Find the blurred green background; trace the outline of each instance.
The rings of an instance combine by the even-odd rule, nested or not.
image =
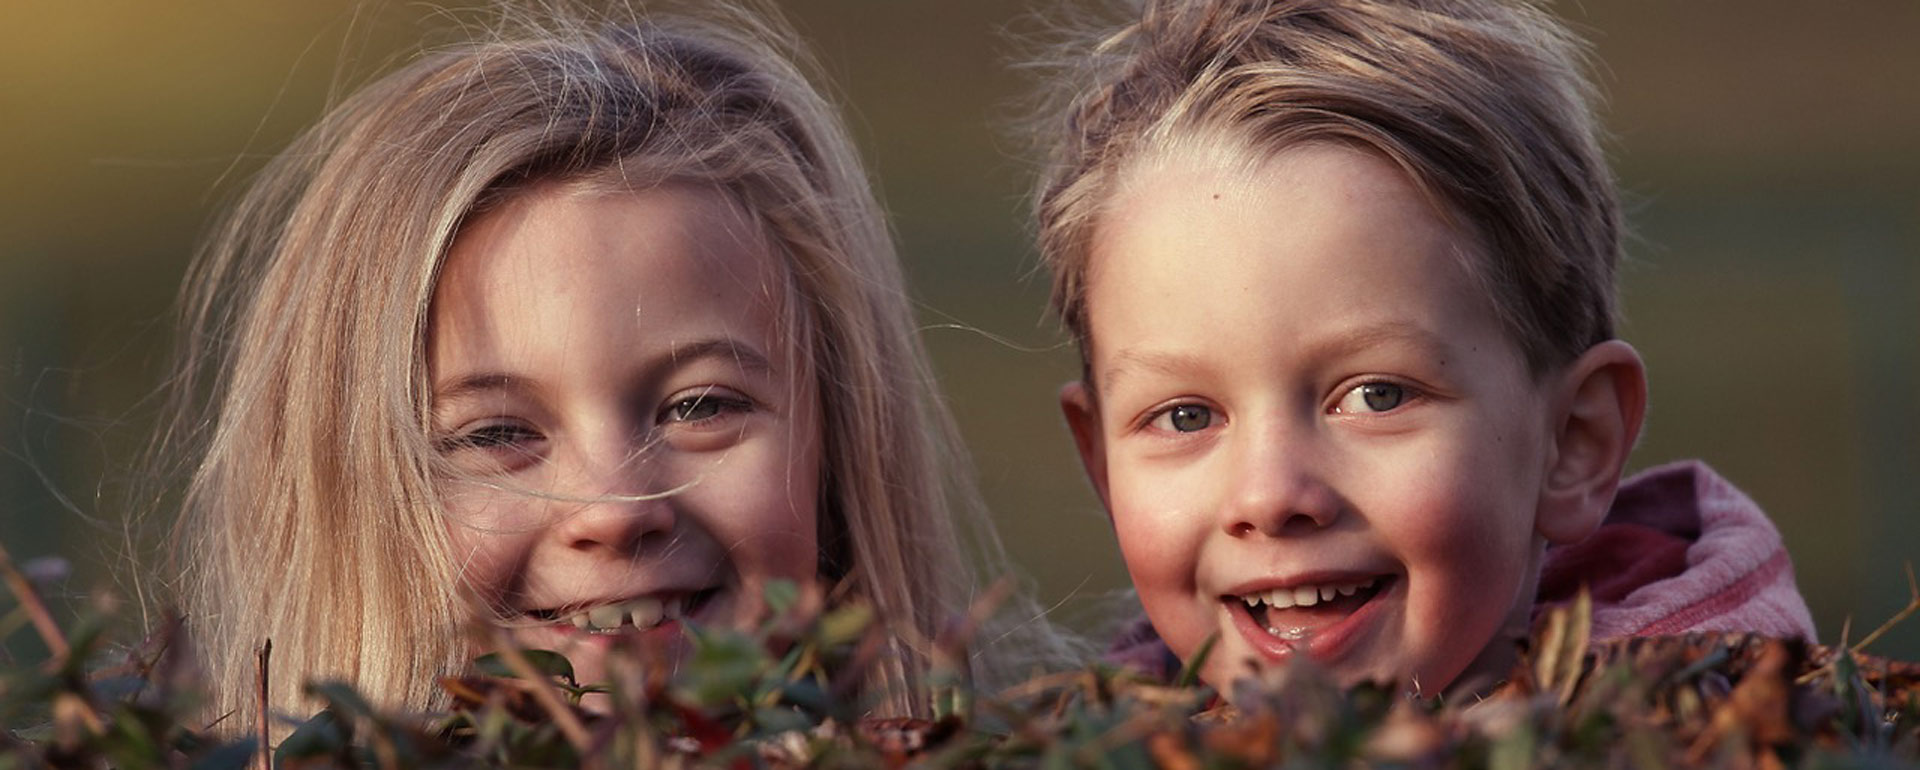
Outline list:
[[[1755,497],[1782,528],[1825,641],[1835,640],[1850,617],[1856,638],[1906,603],[1902,563],[1920,555],[1920,89],[1920,2],[1909,0],[1698,2],[1591,0],[1554,6],[1596,44],[1610,101],[1606,116],[1636,235],[1623,281],[1628,337],[1649,360],[1653,410],[1635,466],[1702,456]],[[129,554],[120,522],[166,360],[170,302],[196,241],[251,174],[344,88],[363,83],[450,27],[449,14],[430,4],[284,0],[0,0],[0,389],[0,539],[17,560],[58,553],[75,564],[69,595],[106,582]],[[901,241],[937,365],[1010,554],[1063,617],[1083,625],[1100,614],[1097,601],[1127,582],[1102,515],[1084,483],[1054,406],[1055,387],[1074,373],[1074,359],[1043,312],[1045,282],[1035,276],[1023,204],[1032,165],[1012,129],[1030,86],[1009,32],[1036,31],[1030,14],[1059,7],[1040,0],[929,1],[795,0],[785,4],[844,103]],[[1880,653],[1920,660],[1920,619],[1875,646]]]

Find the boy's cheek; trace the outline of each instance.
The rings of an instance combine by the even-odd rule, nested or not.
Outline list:
[[[1211,633],[1217,624],[1199,595],[1197,576],[1200,555],[1190,525],[1192,518],[1166,508],[1151,512],[1116,503],[1112,516],[1118,544],[1128,573],[1141,602],[1162,638],[1179,656],[1189,655],[1207,633]]]

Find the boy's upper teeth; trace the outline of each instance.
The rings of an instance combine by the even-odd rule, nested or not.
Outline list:
[[[683,594],[667,601],[657,597],[642,597],[622,602],[596,606],[575,611],[565,618],[579,629],[590,632],[612,632],[627,626],[636,629],[648,629],[670,620],[678,619],[684,615],[689,595]]]
[[[1357,582],[1316,585],[1306,585],[1247,594],[1240,599],[1250,605],[1264,604],[1275,609],[1284,609],[1297,606],[1309,607],[1323,601],[1330,601],[1341,596],[1349,596],[1373,586],[1377,578]]]

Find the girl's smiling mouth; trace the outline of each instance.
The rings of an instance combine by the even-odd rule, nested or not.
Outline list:
[[[1236,628],[1263,656],[1277,661],[1302,651],[1323,663],[1340,657],[1380,606],[1376,600],[1391,591],[1399,579],[1393,575],[1378,576],[1341,578],[1227,595],[1220,597]]]
[[[671,625],[682,619],[701,613],[721,589],[709,588],[696,591],[667,594],[650,594],[622,600],[588,605],[577,604],[553,609],[528,610],[524,614],[543,625],[570,635],[579,634],[606,636],[628,633],[641,633]]]

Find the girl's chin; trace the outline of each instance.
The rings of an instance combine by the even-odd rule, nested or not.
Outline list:
[[[609,683],[615,674],[610,658],[621,655],[641,668],[652,665],[674,666],[687,655],[689,644],[685,625],[678,621],[668,621],[647,629],[629,629],[608,633],[587,633],[571,626],[548,626],[520,629],[511,635],[514,643],[524,649],[553,651],[568,658],[576,682],[583,685]]]
[[[640,665],[674,665],[690,651],[689,624],[699,626],[730,625],[734,614],[733,602],[722,591],[708,597],[685,618],[668,618],[646,629],[628,626],[606,631],[590,631],[565,622],[520,626],[511,630],[507,636],[521,649],[551,651],[565,656],[573,668],[575,680],[583,685],[607,682],[610,675],[608,658],[620,655]]]

